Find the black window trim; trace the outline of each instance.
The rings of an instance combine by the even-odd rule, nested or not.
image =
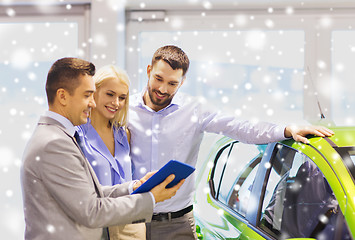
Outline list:
[[[348,172],[354,183],[355,183],[355,166],[351,159],[347,159],[351,157],[350,156],[349,151],[355,151],[355,147],[349,146],[351,147],[333,147],[338,154],[340,155],[343,160],[344,164],[345,165]],[[350,168],[344,161],[351,161],[352,165]]]
[[[216,164],[219,159],[221,155],[225,150],[225,149],[229,147],[227,158],[227,160],[229,156],[234,143],[236,143],[239,141],[234,141],[230,143],[228,143],[221,148],[218,152],[215,157],[214,162],[209,181],[210,192],[213,198],[217,200],[220,186],[220,182],[219,181],[217,192],[214,186],[214,180],[213,182],[216,166]],[[225,169],[225,168],[227,161],[224,164],[221,175],[221,177],[223,176]]]

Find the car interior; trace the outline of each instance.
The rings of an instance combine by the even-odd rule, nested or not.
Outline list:
[[[321,171],[308,157],[285,146],[281,146],[274,155],[270,171],[275,171],[279,175],[279,180],[275,187],[270,200],[266,206],[260,221],[260,228],[272,236],[278,239],[294,238],[298,237],[322,239],[351,239],[347,228],[344,224],[344,220],[333,192]]]

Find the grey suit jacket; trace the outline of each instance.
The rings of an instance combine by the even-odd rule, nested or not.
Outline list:
[[[41,118],[25,150],[21,170],[21,179],[23,195],[26,228],[25,233],[25,239],[73,239],[97,240],[101,239],[103,226],[120,225],[136,222],[151,221],[154,203],[149,193],[129,195],[128,188],[129,183],[118,185],[112,187],[100,185],[96,176],[90,165],[83,155],[79,147],[74,139],[58,121],[48,117]]]

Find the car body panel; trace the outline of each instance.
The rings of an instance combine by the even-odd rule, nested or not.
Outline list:
[[[270,157],[276,146],[280,144],[285,145],[307,156],[316,164],[323,174],[334,193],[353,239],[355,235],[355,190],[354,179],[347,168],[344,164],[340,155],[333,147],[351,147],[355,146],[355,127],[340,127],[331,129],[335,132],[334,136],[327,138],[309,136],[310,144],[305,144],[288,140],[277,143],[269,143],[265,150],[252,187],[251,197],[246,216],[240,215],[224,204],[215,199],[211,194],[210,190],[209,181],[211,177],[213,164],[217,154],[220,149],[230,146],[238,141],[236,141],[227,137],[223,137],[214,144],[206,160],[203,164],[196,177],[196,189],[194,209],[196,220],[196,224],[199,228],[200,234],[203,239],[275,239],[256,226],[258,219],[258,206],[265,175],[270,159]],[[297,238],[300,239],[312,239],[310,238]]]

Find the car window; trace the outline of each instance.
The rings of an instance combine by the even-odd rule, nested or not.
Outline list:
[[[335,225],[338,218],[343,218],[334,194],[320,169],[306,155],[286,146],[278,144],[270,162],[271,165],[265,191],[265,195],[262,206],[262,210],[259,227],[269,234],[278,239],[310,237],[317,239],[335,239]],[[351,239],[344,225],[341,239]]]
[[[353,147],[335,147],[335,149],[341,156],[345,165],[348,169],[350,173],[353,177],[354,180],[355,178],[355,148]]]
[[[211,177],[212,181],[212,189],[211,193],[212,191],[213,197],[217,198],[215,194],[218,194],[219,186],[224,169],[227,159],[229,155],[231,144],[225,145],[227,146],[222,147],[216,155],[214,162],[214,167],[212,171]]]
[[[273,165],[270,169],[267,187],[265,193],[265,195],[262,207],[262,211],[263,213],[267,205],[270,201],[277,185],[281,180],[291,168],[295,152],[294,151],[290,151],[286,148],[281,145],[277,145],[276,148],[278,149],[276,153],[274,155],[273,161]]]
[[[232,209],[241,215],[245,216],[249,201],[250,201],[250,196],[255,177],[262,155],[264,148],[257,145],[244,144],[239,142],[232,145],[231,151],[226,164],[219,191],[218,200],[227,205]]]

